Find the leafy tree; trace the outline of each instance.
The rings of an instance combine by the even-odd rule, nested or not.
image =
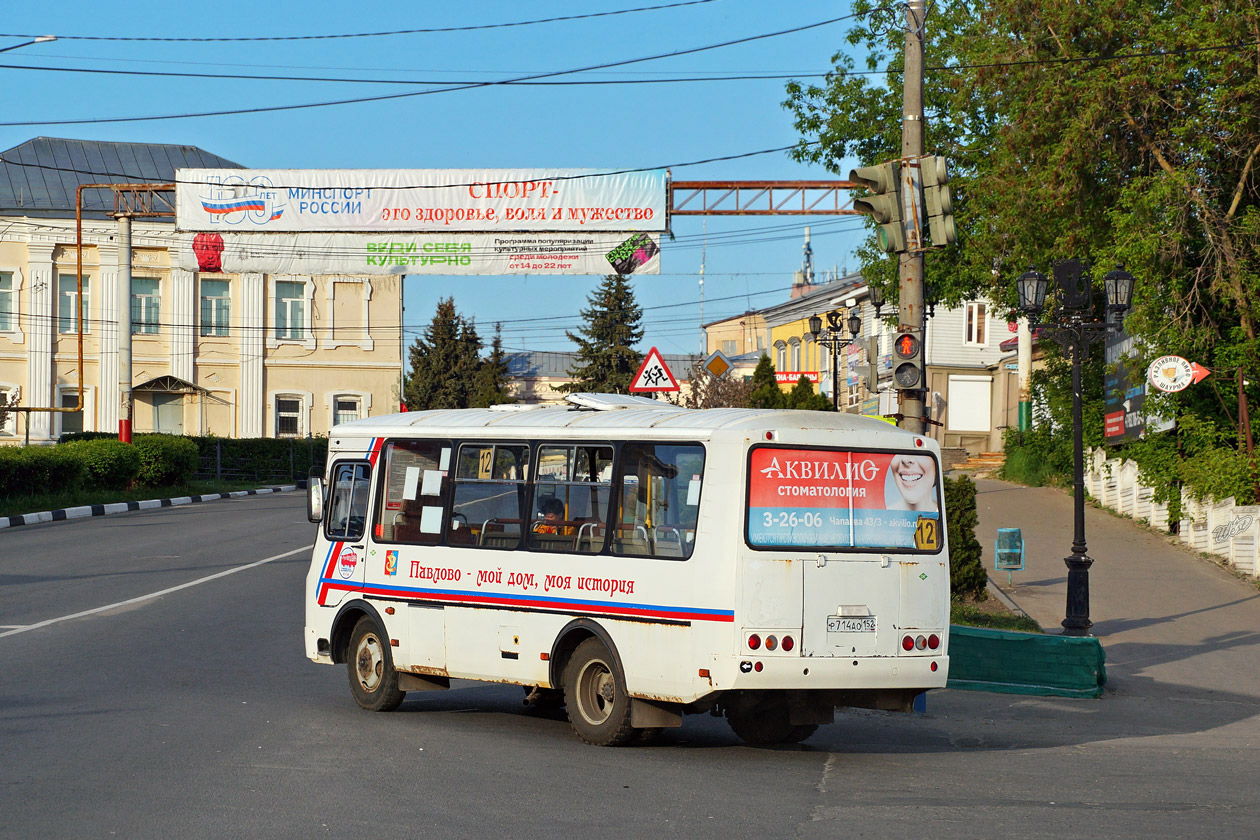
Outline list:
[[[731,407],[742,408],[749,407],[752,390],[751,382],[746,382],[739,378],[731,376],[720,378],[712,376],[703,366],[703,361],[698,361],[691,367],[690,378],[690,390],[678,403],[683,407],[693,409],[702,409]]]
[[[487,407],[493,405],[516,402],[509,392],[508,368],[502,342],[502,325],[497,323],[489,355],[481,361],[476,375],[470,403],[472,407]]]
[[[416,339],[409,351],[411,372],[406,381],[405,400],[409,410],[468,408],[481,362],[479,357],[480,343],[474,325],[457,312],[452,297],[439,301],[432,321],[425,329],[423,336]]]
[[[580,312],[586,324],[577,333],[565,332],[578,346],[574,366],[568,371],[575,380],[558,389],[567,392],[628,393],[643,357],[634,347],[643,338],[642,311],[635,301],[633,290],[625,276],[615,274],[606,276],[600,285],[588,298],[588,307]]]
[[[996,0],[983,4],[937,4],[928,17],[925,78],[926,148],[950,158],[960,246],[929,254],[925,274],[949,304],[983,292],[998,303],[1014,303],[1014,278],[1031,264],[1047,273],[1053,259],[1075,257],[1092,261],[1096,279],[1121,262],[1139,281],[1126,327],[1146,350],[1134,366],[1141,370],[1157,355],[1176,353],[1215,370],[1213,383],[1147,401],[1155,410],[1180,420],[1176,437],[1155,436],[1126,448],[1162,492],[1175,492],[1183,479],[1190,488],[1237,492],[1241,502],[1256,498],[1252,404],[1260,394],[1260,86],[1255,45],[1260,38],[1260,3],[1201,0],[1167,3],[1120,0],[1096,4],[1029,4],[1023,0]],[[788,84],[786,106],[803,138],[796,157],[820,163],[837,173],[847,155],[872,163],[900,157],[903,28],[873,25],[873,1],[856,0],[853,11],[866,16],[847,36],[858,57],[835,55],[835,68],[822,85]],[[863,273],[896,298],[896,264],[869,244],[863,251]],[[1060,402],[1049,400],[1051,438],[1067,437],[1072,425]],[[850,73],[858,62],[888,74],[880,81]]]
[[[821,394],[814,392],[813,386],[807,376],[801,374],[797,383],[786,396],[784,407],[792,409],[830,411],[834,410],[834,406],[830,400]]]

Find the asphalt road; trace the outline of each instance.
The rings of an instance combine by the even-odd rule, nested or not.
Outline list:
[[[899,838],[1202,837],[1254,837],[1260,817],[1257,794],[1258,697],[1225,685],[1171,685],[1133,671],[1101,700],[1045,699],[950,691],[932,693],[927,716],[846,712],[799,747],[760,750],[741,745],[722,720],[696,715],[648,748],[602,749],[579,743],[564,720],[523,709],[519,688],[458,683],[452,691],[414,694],[393,714],[364,713],[351,701],[343,669],[310,664],[301,653],[302,585],[311,533],[300,494],[291,493],[13,529],[0,535],[0,838],[275,838],[400,836],[473,837]],[[1255,593],[1242,581],[1232,581],[1237,599]]]

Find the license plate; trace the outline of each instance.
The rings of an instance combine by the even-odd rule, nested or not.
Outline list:
[[[860,617],[827,616],[827,629],[829,633],[835,632],[850,633],[876,633],[876,620],[875,616]]]

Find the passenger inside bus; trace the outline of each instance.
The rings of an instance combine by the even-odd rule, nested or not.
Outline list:
[[[560,499],[552,497],[543,500],[539,506],[541,521],[536,522],[533,527],[533,532],[541,534],[566,535],[572,535],[573,527],[564,524],[564,504]]]

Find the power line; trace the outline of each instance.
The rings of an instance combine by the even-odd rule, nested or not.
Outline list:
[[[688,55],[805,31],[861,16],[856,13],[787,29],[755,35],[714,44],[647,56],[558,71],[552,71],[496,81],[474,82],[440,88],[383,95],[287,105],[172,114],[108,118],[93,118],[0,122],[0,127],[95,124],[137,122],[279,112],[386,101],[524,82],[533,80],[574,74]]]
[[[375,32],[316,35],[214,37],[109,36],[56,35],[57,40],[133,42],[196,43],[237,43],[350,39],[420,34],[434,34],[498,29],[613,16],[707,4],[716,0],[683,0],[673,3],[650,6],[501,23],[434,28],[408,29]],[[0,37],[33,38],[39,36],[10,33],[0,33]]]

